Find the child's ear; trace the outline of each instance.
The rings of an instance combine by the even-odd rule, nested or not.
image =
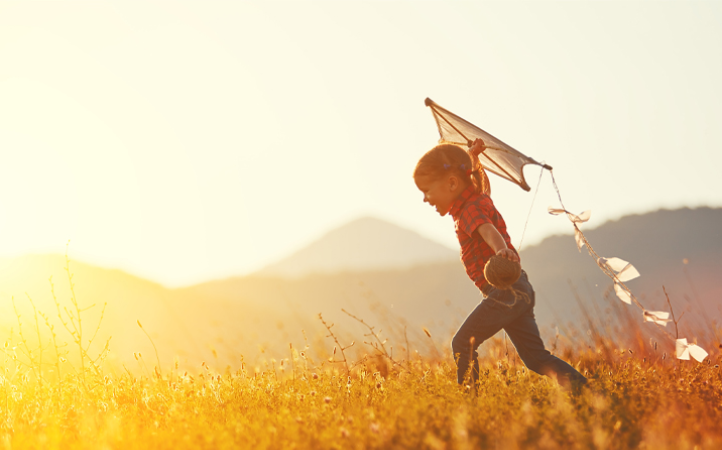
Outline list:
[[[449,187],[451,191],[455,191],[459,186],[460,185],[460,181],[455,175],[451,175],[448,181]]]

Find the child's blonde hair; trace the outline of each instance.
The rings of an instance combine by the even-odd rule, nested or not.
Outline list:
[[[466,151],[457,145],[449,144],[442,144],[433,148],[421,157],[414,170],[413,175],[414,179],[420,176],[440,177],[446,174],[453,174],[459,177],[462,181],[466,180],[471,182],[474,186],[476,193],[490,195],[490,187],[488,178],[481,163],[478,161],[478,155],[473,155],[470,151]]]

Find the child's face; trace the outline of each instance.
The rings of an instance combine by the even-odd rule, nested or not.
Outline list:
[[[424,195],[424,201],[434,207],[441,216],[445,216],[449,211],[454,201],[462,191],[463,187],[458,179],[455,175],[449,175],[436,178],[428,176],[419,176],[415,178],[415,182],[418,188]]]

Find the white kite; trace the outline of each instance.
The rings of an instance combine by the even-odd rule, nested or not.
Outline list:
[[[516,150],[512,147],[483,130],[440,106],[428,98],[424,102],[431,110],[437,125],[440,136],[439,143],[459,145],[463,148],[472,146],[472,142],[478,138],[484,140],[485,150],[478,157],[485,170],[489,171],[520,186],[524,190],[531,191],[525,180],[522,168],[528,164],[538,165],[546,169],[551,170],[550,166],[540,163]]]

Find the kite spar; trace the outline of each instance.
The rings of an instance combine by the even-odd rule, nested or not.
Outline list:
[[[439,144],[453,144],[464,147],[470,147],[475,139],[479,138],[483,140],[486,148],[479,156],[479,160],[485,169],[518,185],[527,192],[531,190],[524,177],[523,167],[528,164],[538,165],[547,170],[552,170],[550,166],[538,162],[522,153],[469,122],[445,109],[437,104],[428,97],[424,102],[431,110],[437,125],[440,136]]]

